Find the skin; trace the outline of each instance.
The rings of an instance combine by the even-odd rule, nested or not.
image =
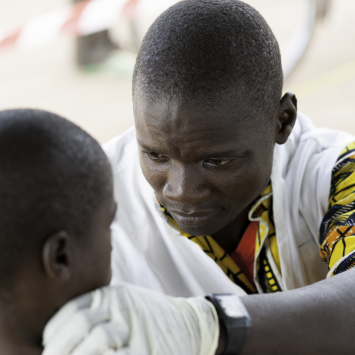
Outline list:
[[[109,284],[111,277],[110,259],[111,255],[111,235],[110,226],[115,214],[116,206],[113,195],[113,188],[111,193],[97,210],[92,222],[91,228],[83,241],[63,230],[49,236],[35,253],[31,253],[21,264],[21,268],[14,278],[12,285],[1,292],[0,301],[0,344],[1,353],[19,355],[25,354],[32,355],[38,355],[42,353],[42,335],[45,325],[61,306],[71,299],[82,294]]]
[[[274,294],[254,295],[242,298],[252,320],[251,330],[241,354],[246,355],[258,354],[293,355],[305,354],[320,355],[332,355],[336,354],[349,355],[354,353],[354,337],[353,332],[354,324],[353,317],[355,310],[355,301],[353,296],[355,291],[355,270],[350,270],[341,274],[306,287],[295,290]]]

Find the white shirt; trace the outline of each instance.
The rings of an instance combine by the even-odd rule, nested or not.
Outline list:
[[[212,259],[204,253],[198,245],[184,237],[168,224],[156,201],[154,191],[145,179],[140,168],[138,150],[134,127],[107,143],[103,147],[111,162],[113,171],[116,201],[118,202],[118,211],[112,227],[112,267],[113,273],[112,284],[117,284],[123,281],[149,288],[173,296],[202,296],[208,293],[233,293],[244,295],[244,291],[233,283]],[[325,278],[327,273],[327,267],[321,260],[319,255],[318,236],[319,226],[327,208],[332,169],[341,151],[348,143],[355,141],[355,137],[347,133],[325,129],[316,129],[305,115],[299,114],[295,126],[286,144],[275,146],[273,168],[271,177],[273,193],[274,219],[280,256],[283,283],[286,290],[305,286]]]

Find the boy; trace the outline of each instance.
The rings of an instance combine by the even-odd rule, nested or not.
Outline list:
[[[37,110],[11,110],[0,112],[0,277],[1,283],[0,316],[0,341],[2,354],[40,354],[42,330],[47,321],[66,301],[85,292],[107,285],[111,279],[110,258],[111,247],[110,236],[110,226],[115,214],[115,202],[113,197],[111,169],[104,153],[96,141],[78,127],[68,121],[53,114]]]
[[[0,280],[1,284],[0,303],[0,353],[5,355],[38,355],[42,353],[42,332],[47,322],[59,308],[72,298],[107,285],[111,278],[110,258],[111,250],[111,235],[110,226],[116,211],[116,204],[113,197],[112,172],[107,157],[97,142],[79,127],[59,116],[44,111],[28,110],[0,111]],[[111,304],[109,320],[114,321],[114,328],[121,335],[126,333],[126,341],[133,347],[135,343],[130,338],[129,319],[126,323],[122,320],[134,310],[136,315],[140,309],[139,301],[142,296],[152,309],[171,312],[175,319],[167,318],[167,325],[175,330],[176,338],[184,338],[186,346],[169,342],[176,350],[171,354],[179,354],[179,348],[185,354],[196,354],[188,346],[200,348],[201,344],[212,354],[217,344],[218,326],[212,305],[207,300],[169,300],[163,295],[147,294],[143,291],[126,286],[121,286],[115,290],[116,307]],[[107,312],[95,312],[95,302],[106,293],[105,288],[80,297],[81,306],[90,306],[95,315],[84,317],[87,322],[90,318],[93,323],[108,320]],[[155,334],[146,335],[143,328],[135,338],[141,343],[144,339],[164,353],[164,345]],[[191,331],[186,330],[189,321],[192,325],[199,320],[208,326],[199,327],[198,322]],[[145,321],[146,327],[160,318],[156,314]],[[83,321],[75,324],[84,331],[89,330]],[[92,352],[100,345],[96,341],[85,354]],[[112,343],[116,349],[125,344],[117,340]],[[56,333],[67,331],[67,327],[60,325]],[[181,329],[176,329],[176,322],[186,325]],[[46,334],[47,338],[54,335],[47,329]],[[205,330],[205,337],[199,335],[199,330]],[[57,346],[54,351],[64,354]],[[134,306],[128,302],[135,299]],[[144,320],[144,313],[139,317]]]

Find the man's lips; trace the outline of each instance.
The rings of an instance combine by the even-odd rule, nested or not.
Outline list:
[[[219,208],[211,210],[195,211],[183,211],[179,210],[169,209],[169,211],[173,216],[177,223],[180,224],[187,226],[191,226],[195,227],[204,225],[208,223],[215,216],[219,210]]]

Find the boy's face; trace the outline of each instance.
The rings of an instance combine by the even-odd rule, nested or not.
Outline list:
[[[146,178],[155,191],[160,202],[166,207],[183,230],[193,235],[210,235],[217,232],[232,221],[241,211],[249,206],[268,184],[271,174],[277,124],[277,117],[273,120],[263,117],[257,117],[230,104],[216,105],[209,109],[193,105],[164,105],[142,100],[135,102],[135,117],[140,154],[141,167]]]
[[[82,243],[82,247],[76,248],[77,256],[73,258],[78,270],[76,277],[81,284],[83,289],[77,292],[78,294],[93,290],[105,286],[109,284],[111,279],[111,252],[112,248],[111,243],[111,231],[110,227],[116,212],[116,204],[112,195],[108,198],[107,198],[94,216],[91,230],[88,236],[87,242]]]
[[[96,212],[91,221],[91,227],[84,240],[70,237],[70,260],[69,264],[71,271],[71,277],[69,283],[66,287],[71,298],[104,286],[109,285],[111,278],[111,253],[112,249],[111,240],[111,231],[110,227],[114,218],[116,210],[116,205],[113,194],[113,188],[111,188],[111,192],[99,207]]]

